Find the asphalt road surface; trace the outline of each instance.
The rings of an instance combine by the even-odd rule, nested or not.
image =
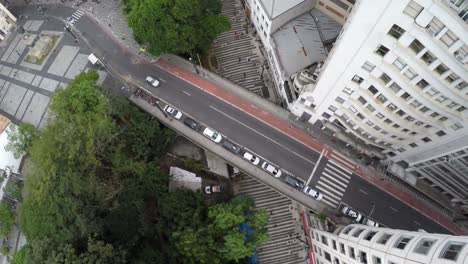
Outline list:
[[[320,157],[319,153],[231,105],[211,95],[154,65],[139,60],[129,52],[114,39],[97,26],[95,21],[84,15],[74,25],[92,48],[94,53],[106,63],[110,65],[125,78],[139,81],[143,83],[147,75],[156,77],[161,81],[161,85],[157,89],[146,87],[155,95],[161,98],[180,110],[224,135],[228,138],[253,151],[263,158],[270,161],[295,176],[307,181]],[[335,170],[325,157],[320,163],[310,183],[315,188],[321,188],[324,195],[333,198],[328,202],[337,208],[344,203],[350,205],[366,215],[372,211],[372,217],[378,221],[390,227],[412,230],[423,229],[429,232],[449,233],[446,229],[416,211],[392,196],[365,181],[358,176],[341,172],[344,181],[340,183],[335,179],[327,179],[323,175],[324,169]],[[56,21],[60,18],[64,20],[75,11],[65,7],[50,7],[45,10],[47,15],[54,18],[49,23]],[[40,16],[31,7],[20,10],[16,10],[16,14],[28,14],[32,17]],[[337,185],[339,193],[333,192]]]

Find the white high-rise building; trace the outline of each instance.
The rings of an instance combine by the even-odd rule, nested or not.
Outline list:
[[[316,229],[312,229],[312,236],[315,264],[349,264],[353,263],[368,264],[468,264],[468,236],[455,236],[440,234],[432,234],[424,232],[414,232],[402,230],[372,227],[354,224],[338,229],[333,233],[331,233]]]
[[[17,20],[13,14],[7,9],[6,9],[4,5],[0,3],[0,41],[4,40],[8,35],[14,28]]]
[[[359,149],[370,155],[375,155],[393,162],[400,162],[405,168],[404,173],[425,181],[454,201],[468,206],[468,0],[358,0],[354,5],[338,37],[320,70],[317,80],[303,86],[293,104],[287,107],[302,120],[312,123],[319,121],[327,128],[353,146],[364,146]]]

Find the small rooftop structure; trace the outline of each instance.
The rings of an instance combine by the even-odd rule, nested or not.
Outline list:
[[[289,77],[295,73],[315,63],[325,60],[328,54],[324,45],[334,40],[340,33],[342,26],[326,15],[317,9],[313,9],[290,21],[284,25],[272,35],[272,45],[279,60],[280,64],[285,76]]]
[[[288,10],[299,4],[303,2],[305,0],[259,0],[270,19],[272,19],[282,14]]]
[[[189,171],[184,170],[177,167],[170,167],[170,174],[171,178],[169,182],[169,191],[172,192],[178,189],[184,188],[187,189],[194,190],[192,191],[200,190],[202,186],[202,181],[201,177],[197,177],[196,174]]]

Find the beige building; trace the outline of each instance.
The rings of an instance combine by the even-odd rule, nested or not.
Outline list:
[[[7,38],[8,34],[14,30],[17,19],[16,18],[4,5],[0,3],[0,41],[2,41]]]

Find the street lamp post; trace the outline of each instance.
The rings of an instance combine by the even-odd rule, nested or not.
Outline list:
[[[372,205],[371,203],[372,207],[370,214],[369,212],[369,216],[370,218],[375,209],[376,204],[373,202],[372,201]]]
[[[189,57],[189,61],[191,61],[194,67],[197,74],[199,74],[199,72],[193,59],[192,60],[192,54],[190,54],[191,56]]]

